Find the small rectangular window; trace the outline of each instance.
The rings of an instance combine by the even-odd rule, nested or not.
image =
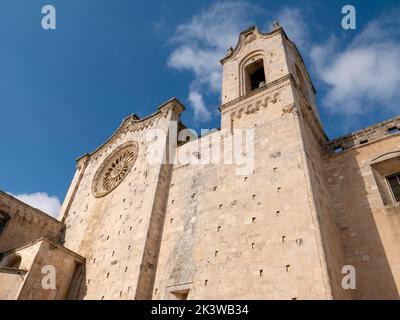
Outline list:
[[[340,153],[344,151],[344,148],[341,146],[338,146],[334,147],[334,152],[336,153]]]
[[[389,128],[388,131],[389,134],[394,134],[400,132],[400,129],[397,127],[391,127],[393,128]]]
[[[395,202],[400,202],[400,173],[397,173],[397,174],[387,177],[387,180],[393,196]]]

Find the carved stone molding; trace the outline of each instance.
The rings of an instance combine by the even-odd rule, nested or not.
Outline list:
[[[234,58],[240,51],[242,47],[253,41],[258,37],[260,38],[267,39],[274,37],[275,35],[279,33],[286,38],[286,36],[282,28],[276,28],[269,33],[265,33],[261,32],[255,27],[252,27],[242,32],[241,33],[239,37],[238,42],[235,48],[227,53],[225,57],[221,60],[220,59],[221,64],[223,64],[228,60]]]
[[[396,158],[400,158],[400,150],[392,150],[394,151],[387,152],[376,157],[370,161],[370,165],[371,165],[385,161],[391,159]]]
[[[289,104],[291,105],[287,105],[282,108],[283,115],[286,114],[292,114],[296,112],[297,112],[297,110],[294,104]]]
[[[272,92],[266,95],[242,105],[237,108],[232,112],[231,112],[230,116],[232,120],[239,119],[241,118],[243,114],[249,115],[257,112],[261,109],[267,108],[268,106],[273,105],[274,105],[279,101],[280,97],[280,93],[281,92],[277,91],[276,92]]]
[[[290,75],[286,75],[281,78],[274,81],[259,89],[254,90],[249,93],[238,98],[225,104],[220,106],[219,108],[222,114],[228,113],[250,102],[254,102],[267,95],[271,96],[272,102],[274,101],[273,94],[277,92],[281,92],[286,87],[290,86],[292,80]]]
[[[256,40],[256,35],[253,31],[252,33],[246,34],[244,37],[243,44],[246,45],[250,43],[255,40]]]

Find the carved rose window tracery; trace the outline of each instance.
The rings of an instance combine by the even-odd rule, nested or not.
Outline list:
[[[137,144],[133,143],[129,143],[121,146],[105,159],[103,163],[98,170],[95,175],[92,187],[93,195],[96,197],[101,197],[106,195],[115,189],[124,179],[128,174],[135,162],[138,154],[138,148]]]

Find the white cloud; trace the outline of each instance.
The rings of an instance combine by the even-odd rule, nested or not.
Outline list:
[[[48,214],[57,219],[61,206],[61,204],[58,198],[54,196],[49,196],[48,194],[41,192],[36,193],[28,194],[11,195],[16,198],[23,202]]]
[[[285,7],[279,11],[276,17],[276,19],[284,29],[289,38],[300,48],[305,48],[309,44],[309,40],[308,36],[309,32],[309,27],[304,19],[304,15],[302,11],[298,8],[289,7]]]
[[[400,102],[400,52],[400,16],[397,11],[384,15],[372,21],[362,30],[351,31],[352,35],[358,33],[353,40],[346,42],[349,32],[343,30],[344,40],[330,35],[323,44],[313,43],[304,10],[293,7],[282,7],[277,13],[269,14],[268,31],[273,20],[278,20],[288,35],[302,51],[306,61],[310,61],[313,72],[320,84],[323,94],[321,107],[331,112],[340,114],[352,121],[360,114],[389,113],[397,109]],[[206,103],[209,95],[219,93],[221,82],[221,67],[219,61],[225,54],[227,48],[236,46],[239,33],[249,26],[253,24],[251,19],[256,13],[265,12],[245,1],[226,1],[214,4],[204,11],[194,16],[189,23],[178,26],[171,42],[175,47],[168,60],[168,64],[171,68],[193,72],[194,78],[189,87],[189,101],[193,109],[196,121],[208,121],[214,112]]]
[[[298,8],[284,7],[277,14],[276,18],[284,28],[289,37],[301,50],[307,60],[311,61],[312,68],[321,84],[326,86],[326,92],[322,98],[322,106],[332,113],[342,114],[350,122],[357,121],[356,116],[363,114],[385,113],[389,114],[399,109],[400,97],[400,47],[399,41],[400,31],[400,19],[399,10],[394,10],[389,14],[384,14],[377,19],[373,20],[361,31],[351,31],[360,33],[347,43],[348,38],[342,39],[330,35],[324,44],[314,44],[309,35],[310,28],[304,17],[304,12]]]
[[[326,43],[312,48],[310,56],[315,71],[318,77],[328,88],[327,94],[323,98],[323,104],[332,112],[350,116],[366,113],[393,111],[398,108],[400,100],[400,94],[398,89],[400,85],[400,44],[396,40],[399,35],[400,19],[397,15],[388,16],[383,14],[379,19],[371,21],[362,32],[349,43],[343,45],[339,39],[331,37]]]
[[[221,67],[219,60],[223,58],[228,48],[236,45],[239,33],[253,24],[249,18],[256,13],[256,7],[245,1],[226,1],[213,4],[208,9],[193,17],[189,23],[180,25],[177,28],[174,37],[170,40],[176,47],[171,54],[168,61],[169,66],[174,69],[191,71],[194,75],[194,79],[190,85],[190,91],[188,99],[194,110],[196,121],[206,121],[210,119],[211,113],[210,109],[205,105],[203,97],[207,95],[206,93],[216,94],[220,91],[221,81]]]
[[[194,90],[191,90],[189,94],[188,100],[189,100],[194,109],[194,115],[196,119],[202,117],[204,121],[210,120],[211,114],[207,109],[204,103],[202,95],[198,92]]]
[[[219,67],[218,62],[221,57],[216,50],[207,50],[197,49],[187,45],[181,46],[174,50],[169,59],[168,66],[181,70],[191,70],[195,75],[194,85],[198,87],[204,85],[205,85],[214,92],[220,90],[221,76],[220,65]]]

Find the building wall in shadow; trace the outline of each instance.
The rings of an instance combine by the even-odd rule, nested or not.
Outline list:
[[[344,250],[346,263],[355,267],[356,271],[356,289],[353,294],[355,299],[399,299],[400,277],[400,203],[384,204],[385,197],[374,174],[374,168],[379,158],[389,154],[395,155],[400,149],[400,135],[387,135],[372,141],[350,146],[340,153],[326,155],[325,162],[325,173],[335,211],[335,219],[340,231]],[[400,172],[400,157],[393,167],[389,170]]]

